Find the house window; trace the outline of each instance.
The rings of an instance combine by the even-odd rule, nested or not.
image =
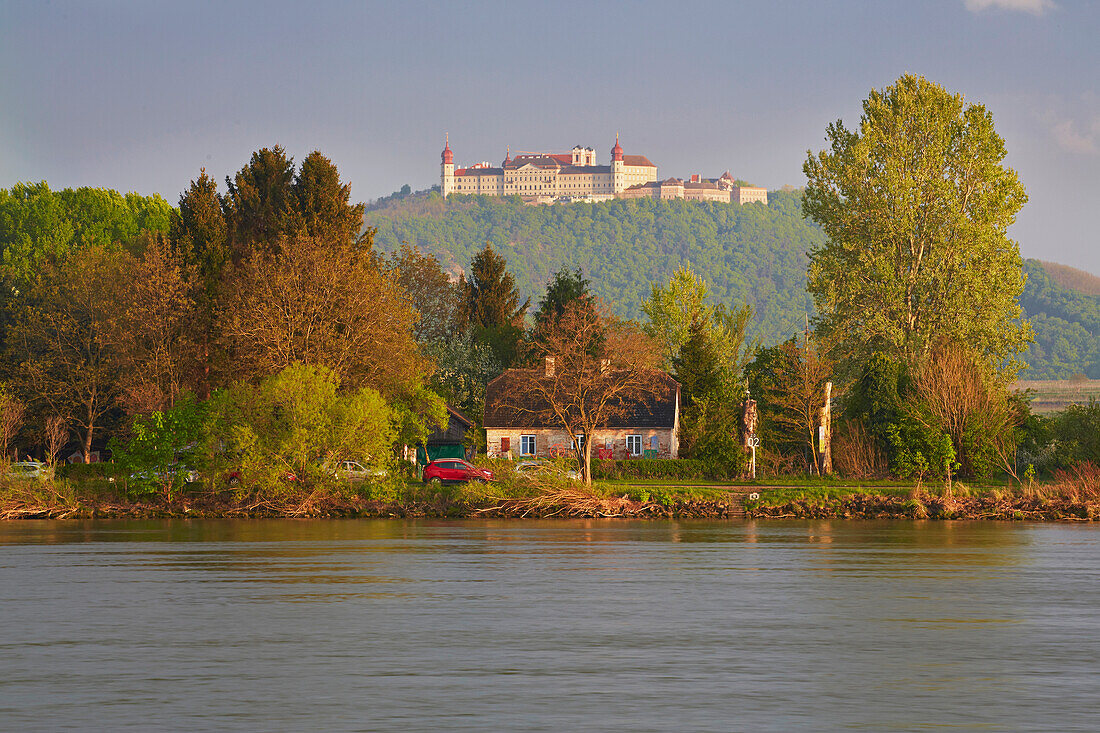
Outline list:
[[[536,448],[535,437],[534,435],[521,435],[520,451],[521,455],[529,455],[527,456],[535,455]]]
[[[642,454],[642,436],[638,434],[626,435],[627,452],[632,456],[637,456]]]

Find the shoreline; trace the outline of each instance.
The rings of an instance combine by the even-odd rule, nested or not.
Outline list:
[[[218,493],[181,495],[166,499],[160,496],[139,500],[74,495],[5,492],[0,498],[0,520],[177,519],[336,518],[531,519],[573,518],[578,519],[878,519],[1083,522],[1100,521],[1100,499],[1066,490],[1046,491],[1042,489],[994,490],[977,493],[931,492],[915,489],[904,495],[861,491],[809,497],[797,486],[753,497],[747,492],[731,492],[706,498],[678,497],[665,493],[657,500],[640,500],[629,495],[603,496],[577,488],[553,489],[528,496],[470,501],[443,497],[390,501],[371,499],[361,493],[314,492],[300,496],[234,498]]]

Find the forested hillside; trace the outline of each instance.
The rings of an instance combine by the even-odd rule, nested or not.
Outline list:
[[[756,314],[750,335],[770,344],[798,331],[813,303],[805,291],[806,251],[823,237],[820,231],[800,216],[799,192],[771,192],[769,206],[642,200],[527,207],[517,200],[458,196],[445,202],[437,193],[417,195],[367,213],[366,224],[379,228],[374,243],[383,251],[393,251],[405,242],[437,255],[446,267],[467,268],[473,256],[489,242],[504,256],[521,292],[537,300],[551,274],[562,267],[580,267],[591,281],[593,290],[624,316],[637,317],[653,283],[663,284],[679,265],[687,263],[710,282],[712,300],[734,306],[748,302]]]
[[[582,268],[596,293],[610,302],[622,316],[637,317],[653,283],[663,283],[680,264],[687,263],[709,281],[714,302],[751,304],[756,315],[749,335],[766,345],[776,343],[800,328],[813,305],[805,290],[806,252],[824,237],[817,227],[801,217],[800,191],[772,191],[769,206],[669,201],[615,201],[597,204],[526,206],[517,200],[457,196],[445,202],[437,193],[416,194],[385,203],[366,213],[367,224],[378,228],[375,245],[388,253],[406,242],[438,256],[446,267],[465,270],[474,255],[489,242],[505,256],[521,291],[537,300],[551,274],[563,266]],[[1060,379],[1080,373],[1100,379],[1100,298],[1059,285],[1036,259],[1024,262],[1028,280],[1021,303],[1035,330],[1035,342],[1025,355],[1027,379]]]
[[[1029,278],[1020,301],[1025,313],[1032,323],[1035,340],[1025,357],[1031,368],[1023,376],[1028,379],[1065,379],[1080,373],[1092,378],[1100,378],[1100,296],[1069,289],[1057,283],[1042,263],[1037,260],[1026,260],[1023,267]]]

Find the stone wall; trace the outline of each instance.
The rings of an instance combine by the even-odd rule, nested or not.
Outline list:
[[[532,429],[486,428],[487,452],[490,457],[502,457],[506,455],[502,449],[503,439],[508,439],[508,451],[515,460],[526,457],[546,458],[561,454],[570,454],[572,438],[563,431],[555,429]],[[651,449],[651,439],[656,436],[658,443],[656,458],[678,458],[678,440],[674,429],[599,429],[593,436],[593,458],[598,458],[600,449],[610,448],[614,459],[642,458],[646,449]],[[627,449],[627,435],[641,435],[643,455],[631,456]],[[535,435],[535,456],[520,456],[522,435]]]

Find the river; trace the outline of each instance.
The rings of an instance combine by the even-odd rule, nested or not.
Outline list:
[[[227,521],[0,522],[0,730],[521,731],[1086,730],[1100,729],[1100,527],[1061,524],[951,522],[870,522],[239,520]]]

